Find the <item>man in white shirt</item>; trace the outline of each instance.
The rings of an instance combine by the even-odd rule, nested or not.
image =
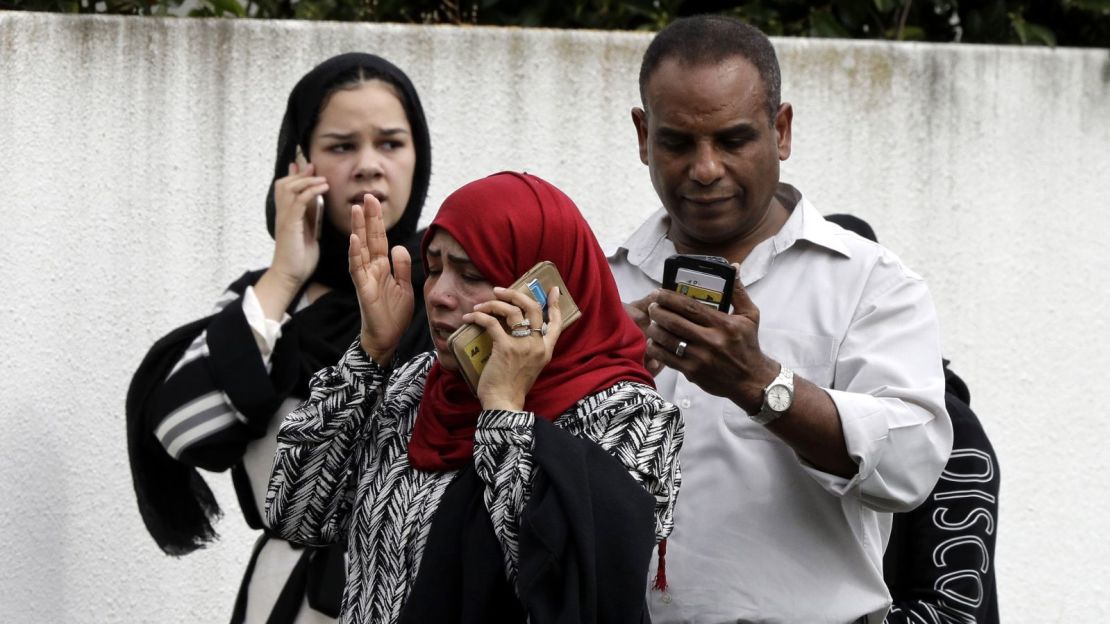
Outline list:
[[[825,221],[795,188],[779,182],[779,162],[790,156],[792,107],[780,101],[779,67],[771,43],[758,30],[730,18],[701,16],[677,21],[658,34],[645,53],[639,81],[644,108],[632,109],[641,157],[663,204],[609,260],[623,297],[649,339],[647,358],[658,369],[658,390],[683,410],[687,439],[682,453],[683,487],[675,512],[676,528],[667,543],[666,590],[649,592],[653,622],[713,622],[880,623],[891,601],[880,568],[892,512],[912,509],[931,491],[949,455],[952,431],[945,407],[937,317],[924,281],[885,249]],[[689,298],[660,290],[664,259],[675,253],[722,256],[739,267],[731,314],[719,312]]]

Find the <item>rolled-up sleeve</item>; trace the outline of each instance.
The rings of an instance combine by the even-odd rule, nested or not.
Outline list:
[[[858,495],[864,505],[877,511],[896,512],[913,509],[929,494],[938,479],[952,449],[952,426],[944,405],[944,382],[937,315],[925,282],[889,256],[878,262],[838,352],[832,389],[826,389],[838,409],[848,453],[859,464],[858,473],[848,480],[807,466],[808,472],[833,494]]]

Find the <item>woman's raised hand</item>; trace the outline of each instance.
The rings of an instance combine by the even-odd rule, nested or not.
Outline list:
[[[562,329],[562,318],[558,304],[560,294],[558,288],[553,288],[548,295],[548,322],[544,325],[542,308],[534,298],[524,293],[500,287],[493,289],[496,299],[476,305],[473,312],[463,316],[463,320],[482,326],[493,339],[492,353],[484,368],[478,384],[477,393],[483,409],[522,410],[528,393],[542,370],[552,358],[553,351]],[[502,321],[511,328],[509,333],[505,331]],[[518,331],[521,335],[513,336],[512,330]]]
[[[359,302],[362,322],[360,339],[363,350],[380,365],[388,364],[413,315],[414,297],[411,281],[412,262],[408,250],[402,246],[395,246],[390,253],[380,202],[372,195],[366,193],[363,206],[353,205],[351,212],[352,231],[349,252],[349,268]],[[386,255],[391,253],[393,268],[392,274],[390,268],[390,257]]]

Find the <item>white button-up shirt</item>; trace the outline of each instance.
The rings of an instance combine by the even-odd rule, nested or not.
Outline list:
[[[687,436],[681,458],[684,481],[675,512],[675,529],[667,544],[668,593],[649,592],[652,622],[739,622],[848,623],[866,615],[870,624],[880,623],[891,601],[882,577],[882,557],[893,512],[913,508],[929,494],[951,450],[952,430],[945,408],[938,321],[926,284],[888,250],[828,222],[792,187],[780,185],[780,197],[794,210],[777,235],[759,244],[741,265],[740,279],[760,311],[759,343],[765,354],[827,391],[838,408],[848,452],[859,465],[858,473],[848,480],[811,467],[773,433],[754,422],[732,401],[708,394],[672,369],[664,369],[656,379],[660,393],[682,410]],[[624,301],[639,299],[660,286],[665,258],[677,252],[666,234],[669,220],[661,208],[609,259]]]

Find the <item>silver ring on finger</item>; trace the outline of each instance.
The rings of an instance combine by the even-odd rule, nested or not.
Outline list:
[[[515,323],[510,326],[510,329],[515,330],[523,328],[530,328],[531,326],[530,319],[524,318],[519,322]]]
[[[518,338],[528,337],[531,336],[533,330],[526,328],[522,327],[522,328],[511,329],[511,336]]]
[[[548,332],[548,327],[547,323],[543,323],[541,328],[531,328],[530,332],[539,334],[542,336],[546,336]]]
[[[674,352],[677,357],[683,357],[686,350],[689,344],[685,341],[680,340],[677,346],[675,347]]]

